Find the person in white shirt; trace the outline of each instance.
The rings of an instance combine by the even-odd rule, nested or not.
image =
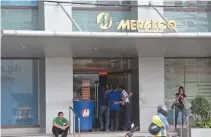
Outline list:
[[[130,130],[131,126],[131,105],[129,101],[129,98],[134,94],[131,92],[129,92],[129,95],[123,88],[119,88],[120,92],[121,90],[122,98],[121,97],[122,101],[118,102],[115,102],[115,104],[121,104],[125,106],[124,114],[125,118],[125,124],[123,128],[125,129],[123,130]]]
[[[126,98],[125,97],[128,97],[128,94],[123,88],[122,93],[122,98],[123,96],[125,99],[124,102],[125,104],[129,103],[129,98]]]

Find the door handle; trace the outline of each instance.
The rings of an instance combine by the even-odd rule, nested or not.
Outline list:
[[[97,109],[97,113],[96,118],[98,118],[98,116],[99,112],[98,114],[99,109],[98,96],[99,84],[100,83],[97,83],[97,87],[96,90],[97,88],[96,92],[97,90],[96,96],[97,94],[96,99],[97,108],[95,109]]]
[[[95,82],[94,86],[95,98],[95,118],[97,115],[97,104],[96,100],[97,94],[96,90],[97,84]]]

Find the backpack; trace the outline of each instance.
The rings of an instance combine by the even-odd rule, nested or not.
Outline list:
[[[149,126],[148,130],[151,135],[156,135],[160,132],[162,127],[159,126],[153,123],[152,122]]]

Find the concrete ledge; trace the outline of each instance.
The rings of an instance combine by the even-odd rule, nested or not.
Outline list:
[[[87,132],[79,134],[82,136],[80,137],[124,137],[127,132]],[[53,135],[51,134],[24,134],[20,135],[22,134],[18,135],[17,134],[15,135],[2,135],[2,137],[53,137]],[[151,137],[151,135],[147,132],[136,132],[135,134],[134,132],[134,137]],[[169,135],[172,136],[177,136],[177,133],[175,132],[169,132]],[[73,137],[73,135],[68,135],[68,137]],[[77,132],[76,135],[77,136],[78,136]]]

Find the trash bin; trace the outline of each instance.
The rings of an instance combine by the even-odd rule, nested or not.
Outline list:
[[[86,131],[86,132],[89,131],[89,132],[92,131],[93,126],[94,112],[94,104],[95,104],[93,100],[84,101],[82,100],[80,101],[74,101],[73,107],[74,107],[75,112],[78,116],[80,119],[80,130],[81,132]],[[77,132],[78,130],[78,120],[76,117],[75,122],[75,128]]]

